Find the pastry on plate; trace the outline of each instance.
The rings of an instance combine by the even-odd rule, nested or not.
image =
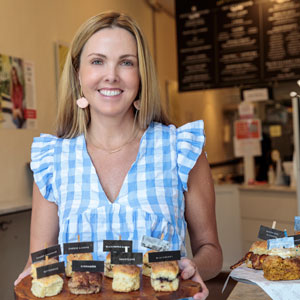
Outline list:
[[[151,263],[149,263],[149,256],[148,254],[152,252],[158,252],[154,250],[149,250],[151,251],[146,252],[143,257],[143,263],[142,270],[142,274],[146,276],[151,277]]]
[[[162,262],[159,262],[151,263],[151,284],[154,290],[157,291],[175,291],[178,289],[179,285],[179,277],[178,279],[179,269],[178,262],[176,261],[166,261]]]
[[[293,280],[300,279],[300,263],[299,248],[277,248],[269,250],[269,255],[265,259],[262,264],[263,272],[264,277],[269,280]]]
[[[112,288],[114,291],[121,292],[129,292],[137,290],[140,288],[140,268],[134,265],[114,265],[113,270],[113,275]]]
[[[33,295],[39,298],[54,296],[58,295],[62,290],[63,288],[63,280],[59,275],[55,274],[50,276],[38,279],[33,279],[32,282],[31,291]]]
[[[37,279],[37,274],[36,270],[37,268],[45,266],[51,264],[58,263],[58,260],[54,258],[49,258],[49,259],[36,262],[31,265],[31,275],[33,279]]]
[[[65,271],[67,277],[71,277],[72,275],[72,261],[75,260],[93,260],[93,258],[92,253],[76,253],[74,254],[69,254],[67,257],[67,263]]]
[[[235,269],[236,268],[242,264],[245,263],[248,268],[252,268],[258,270],[262,270],[262,264],[264,260],[268,255],[267,241],[255,241],[251,246],[249,250],[244,257],[235,264],[230,267],[231,269]]]
[[[106,277],[113,278],[113,266],[115,265],[111,264],[111,253],[108,253],[108,254],[104,263],[104,274]]]
[[[69,289],[72,294],[89,294],[96,293],[100,292],[102,285],[102,274],[98,272],[73,272],[72,275],[71,279],[68,281],[68,285]]]

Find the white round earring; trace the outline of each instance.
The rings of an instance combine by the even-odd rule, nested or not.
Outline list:
[[[78,99],[76,101],[78,107],[83,109],[87,107],[88,107],[89,104],[87,100],[84,96],[82,92],[81,87],[80,86],[80,93],[81,97]]]

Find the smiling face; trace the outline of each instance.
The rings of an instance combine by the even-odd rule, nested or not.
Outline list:
[[[78,74],[82,90],[85,97],[89,102],[92,119],[94,114],[113,117],[121,116],[131,111],[132,104],[138,92],[140,82],[138,65],[137,48],[135,39],[131,33],[124,29],[118,27],[102,29],[94,34],[87,42],[84,47],[80,59],[80,65]]]

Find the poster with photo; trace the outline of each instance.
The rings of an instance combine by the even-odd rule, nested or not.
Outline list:
[[[11,56],[0,54],[0,128],[25,129],[36,128],[36,106],[35,95],[34,72],[34,68],[33,64],[24,61],[23,59]]]

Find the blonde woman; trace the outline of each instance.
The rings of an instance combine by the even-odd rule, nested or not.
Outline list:
[[[206,299],[208,291],[203,281],[212,278],[221,270],[222,254],[217,235],[214,205],[214,190],[208,163],[202,150],[205,139],[202,121],[193,122],[178,128],[170,124],[162,108],[154,66],[146,42],[138,25],[128,16],[114,12],[106,12],[91,18],[80,27],[72,43],[61,80],[57,127],[57,135],[42,135],[33,141],[31,167],[34,173],[33,203],[30,252],[37,251],[47,245],[77,241],[78,234],[82,241],[93,241],[96,258],[103,261],[107,255],[102,252],[103,240],[120,238],[133,241],[133,251],[144,252],[148,250],[141,245],[143,235],[159,238],[163,234],[165,240],[169,241],[172,250],[180,250],[183,257],[179,263],[183,279],[192,279],[201,283],[204,291],[195,295],[194,299]],[[186,257],[185,238],[186,228],[188,228],[194,257],[191,261]],[[28,263],[17,282],[24,276],[31,262],[29,257]]]

